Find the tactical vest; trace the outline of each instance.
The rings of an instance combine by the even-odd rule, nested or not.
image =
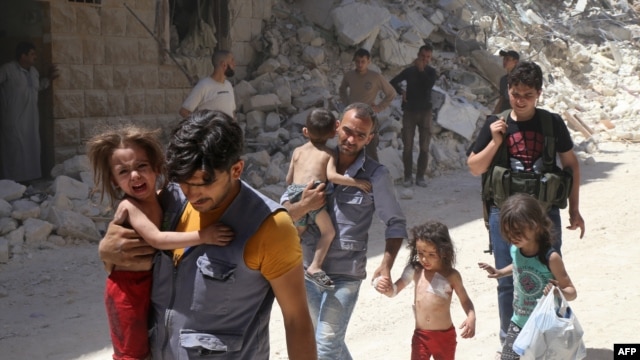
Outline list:
[[[244,261],[244,250],[246,243],[255,233],[267,217],[283,208],[242,182],[240,191],[219,220],[233,229],[235,236],[233,241],[226,247],[203,245],[190,248],[183,256],[179,264],[174,266],[171,251],[159,251],[154,261],[150,340],[153,359],[199,359],[204,358],[227,359],[269,359],[268,326],[274,295],[269,283],[259,271],[247,268]],[[160,196],[164,211],[163,230],[175,229],[186,204],[186,199],[176,184],[170,184]]]
[[[546,209],[555,206],[564,209],[567,205],[567,200],[571,192],[573,178],[571,168],[560,169],[556,164],[556,153],[555,149],[556,139],[554,135],[551,113],[542,109],[535,109],[540,117],[544,137],[543,154],[543,166],[541,172],[519,171],[513,171],[510,166],[509,156],[505,141],[500,145],[488,171],[482,175],[482,197],[483,201],[492,203],[499,208],[510,195],[517,193],[525,193],[536,197]],[[507,119],[510,109],[497,116]]]

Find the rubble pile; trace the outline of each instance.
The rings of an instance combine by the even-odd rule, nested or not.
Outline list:
[[[441,75],[434,89],[434,123],[428,176],[438,176],[442,171],[463,168],[466,162],[466,149],[496,103],[498,80],[504,73],[498,53],[500,49],[512,49],[521,53],[521,59],[538,62],[545,74],[545,82],[539,106],[560,113],[567,122],[577,145],[576,149],[583,160],[596,150],[598,141],[640,141],[640,126],[633,121],[640,111],[639,59],[640,31],[636,9],[640,7],[640,2],[578,1],[529,1],[522,3],[487,0],[463,1],[449,0],[429,1],[326,1],[299,0],[279,2],[273,10],[275,15],[254,45],[259,56],[248,80],[235,84],[240,106],[239,120],[246,128],[251,152],[247,178],[251,184],[268,192],[279,193],[287,168],[290,150],[304,142],[300,130],[309,111],[316,106],[331,107],[343,74],[353,67],[352,56],[358,47],[368,48],[373,56],[372,68],[390,79],[413,61],[421,44],[431,42],[435,48],[432,64]],[[381,126],[380,158],[397,181],[402,177],[400,121],[402,115],[399,96],[390,108],[380,114]]]
[[[257,55],[245,79],[234,84],[238,107],[238,120],[246,130],[247,150],[244,180],[276,200],[282,194],[291,151],[306,141],[300,132],[307,115],[314,107],[322,106],[333,109],[343,73],[352,68],[352,55],[358,47],[369,49],[373,56],[372,68],[390,79],[414,61],[419,47],[427,41],[435,47],[432,65],[440,75],[433,92],[434,118],[428,175],[434,178],[443,172],[466,167],[465,152],[497,100],[497,83],[504,72],[498,52],[504,48],[520,52],[521,60],[537,61],[546,75],[540,106],[562,114],[572,132],[578,155],[584,161],[592,161],[599,141],[640,141],[640,80],[640,27],[638,23],[640,0],[548,0],[530,1],[476,0],[386,0],[354,1],[279,0],[274,7],[272,20],[266,24],[261,37],[252,41]],[[110,204],[92,192],[92,178],[86,156],[77,156],[53,168],[53,183],[29,188],[9,180],[0,180],[0,264],[13,257],[28,255],[29,249],[68,245],[83,241],[97,242],[112,214]],[[401,103],[399,97],[379,117],[381,122],[379,158],[396,180],[402,179]],[[412,197],[410,190],[403,190],[402,197]]]

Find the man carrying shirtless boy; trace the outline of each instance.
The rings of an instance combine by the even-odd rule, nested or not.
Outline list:
[[[302,130],[303,135],[310,140],[294,150],[286,180],[288,186],[287,190],[289,202],[294,203],[300,200],[304,189],[309,186],[321,186],[328,181],[340,185],[357,187],[363,191],[370,192],[372,188],[369,181],[353,178],[339,174],[336,170],[336,158],[333,150],[326,146],[326,142],[335,136],[338,123],[335,117],[330,111],[323,109],[314,109],[307,118],[306,125]],[[295,223],[300,235],[305,231],[309,222],[315,222],[321,234],[317,244],[312,263],[307,267],[305,275],[308,279],[325,288],[333,288],[333,282],[322,269],[322,264],[335,235],[335,228],[325,207],[310,212]]]

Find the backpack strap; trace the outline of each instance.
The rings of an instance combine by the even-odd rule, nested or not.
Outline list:
[[[486,201],[493,199],[493,190],[490,184],[490,176],[491,170],[497,165],[504,167],[509,167],[509,162],[508,153],[504,139],[507,137],[505,133],[503,140],[496,153],[492,160],[487,172],[482,175],[482,199]],[[509,115],[512,109],[509,109],[499,114],[489,115],[490,116],[495,116],[499,119],[502,118],[505,122]]]
[[[481,175],[482,186],[481,197],[483,201],[483,216],[486,229],[490,230],[489,217],[489,212],[492,205],[493,207],[493,189],[491,185],[491,176],[492,170],[497,164],[501,164],[503,166],[508,167],[508,154],[505,142],[503,141],[499,147],[496,154],[492,160],[488,170]],[[498,119],[503,118],[505,123],[512,109],[508,109],[499,114],[492,115],[498,117]],[[490,236],[489,241],[488,249],[483,252],[493,254],[493,248]],[[506,133],[502,139],[506,138]]]
[[[500,146],[497,152],[492,161],[491,167],[497,164],[506,167],[509,165],[508,152],[504,140],[506,137],[506,132],[503,137],[503,141]],[[511,111],[511,108],[501,113],[496,115],[499,119],[502,118],[506,122]]]
[[[556,154],[555,147],[556,139],[554,135],[554,132],[552,120],[551,113],[543,109],[536,109],[539,113],[541,122],[544,139],[543,152],[543,172],[553,172],[555,168],[556,164]]]

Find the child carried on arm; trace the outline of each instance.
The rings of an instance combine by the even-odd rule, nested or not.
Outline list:
[[[355,186],[366,192],[371,192],[371,183],[365,180],[356,179],[339,174],[336,169],[336,161],[335,152],[326,145],[327,141],[335,136],[338,123],[335,117],[330,111],[323,109],[314,109],[307,118],[306,125],[302,130],[303,135],[310,140],[294,150],[286,180],[288,186],[287,190],[289,201],[294,203],[300,200],[303,190],[312,182],[317,185],[328,181],[342,186]],[[329,289],[333,287],[333,283],[327,274],[321,268],[331,243],[335,236],[335,228],[325,207],[308,213],[295,223],[299,233],[303,234],[310,222],[315,222],[321,234],[316,249],[312,262],[306,269],[305,277],[320,286]]]

